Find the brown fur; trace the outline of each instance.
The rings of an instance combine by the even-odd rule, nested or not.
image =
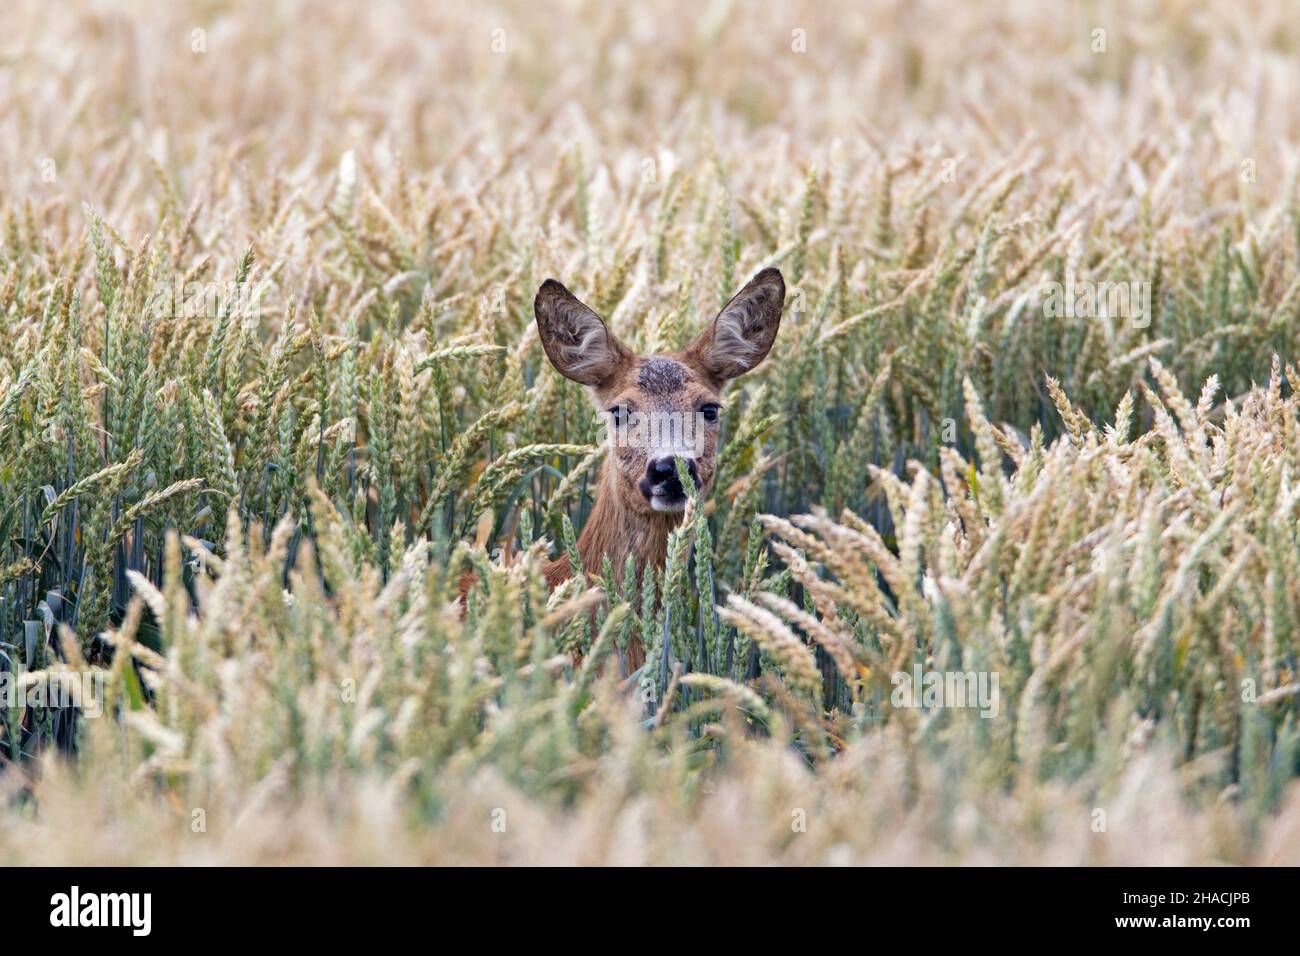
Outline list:
[[[638,513],[625,507],[627,492],[619,487],[608,460],[603,467],[596,493],[596,503],[577,542],[579,555],[583,565],[590,572],[599,572],[606,558],[610,561],[616,581],[621,584],[627,557],[631,553],[638,569],[662,567],[665,561],[668,536],[681,520],[680,513]],[[548,586],[552,589],[572,577],[569,556],[562,555],[544,565],[544,573]],[[636,670],[644,661],[644,650],[637,634],[632,634],[627,649],[628,671]]]
[[[589,387],[600,411],[617,406],[637,413],[658,412],[694,414],[708,404],[719,404],[724,383],[762,362],[776,337],[784,298],[784,284],[777,269],[763,270],[725,306],[711,325],[686,350],[666,355],[638,357],[613,336],[598,317],[555,280],[546,280],[534,301],[538,329],[546,355],[560,373]],[[656,510],[644,489],[647,468],[657,450],[612,443],[597,486],[595,506],[576,544],[587,574],[599,573],[607,558],[619,583],[629,554],[640,576],[646,567],[663,567],[669,534],[681,522],[682,512]],[[703,426],[692,465],[702,492],[711,486],[716,465],[717,424]],[[548,586],[554,588],[573,575],[567,555],[561,556],[544,567]],[[644,662],[644,649],[634,635],[627,650],[628,668],[633,671]]]

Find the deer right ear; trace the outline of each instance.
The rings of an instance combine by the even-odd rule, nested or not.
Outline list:
[[[632,358],[632,353],[614,337],[596,313],[572,295],[566,287],[554,279],[547,279],[541,286],[535,298],[534,309],[540,339],[550,362],[564,376],[583,385],[598,387],[609,381],[621,366]]]
[[[717,383],[721,384],[754,368],[767,356],[777,335],[785,296],[785,285],[779,269],[769,267],[759,272],[727,303],[711,325],[687,348],[687,354],[696,366]]]

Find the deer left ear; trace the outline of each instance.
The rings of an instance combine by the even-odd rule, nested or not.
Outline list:
[[[553,279],[546,279],[535,297],[534,307],[539,336],[549,360],[562,375],[581,384],[598,388],[604,385],[633,358],[632,353],[614,337],[596,313],[570,293],[562,284]]]
[[[759,271],[723,308],[710,327],[689,346],[685,355],[719,384],[748,372],[762,362],[772,347],[778,331],[785,294],[785,285],[780,271],[774,267]]]

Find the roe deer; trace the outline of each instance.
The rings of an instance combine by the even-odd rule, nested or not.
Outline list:
[[[646,567],[663,566],[669,532],[680,522],[687,498],[678,475],[676,458],[683,458],[691,478],[705,492],[714,477],[721,389],[730,380],[756,367],[766,357],[777,335],[785,294],[783,278],[775,267],[762,270],[724,306],[711,325],[683,351],[640,357],[618,341],[598,315],[553,278],[543,282],[533,303],[539,336],[551,364],[564,376],[589,388],[598,412],[607,416],[608,454],[601,471],[594,507],[576,545],[586,572],[599,574],[606,557],[620,580],[629,553],[640,576]],[[544,575],[552,589],[573,574],[566,554],[547,564]],[[634,636],[627,650],[629,668],[637,668],[645,651]]]

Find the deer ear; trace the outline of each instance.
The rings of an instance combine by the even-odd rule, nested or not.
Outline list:
[[[564,376],[583,385],[598,387],[609,381],[620,366],[631,359],[632,353],[613,336],[596,313],[570,293],[566,287],[554,279],[547,279],[540,287],[534,302],[535,317],[542,345],[552,365]]]
[[[710,327],[695,340],[686,353],[703,371],[720,384],[753,369],[767,356],[778,332],[785,294],[784,281],[778,268],[768,268],[759,272],[723,308]]]

